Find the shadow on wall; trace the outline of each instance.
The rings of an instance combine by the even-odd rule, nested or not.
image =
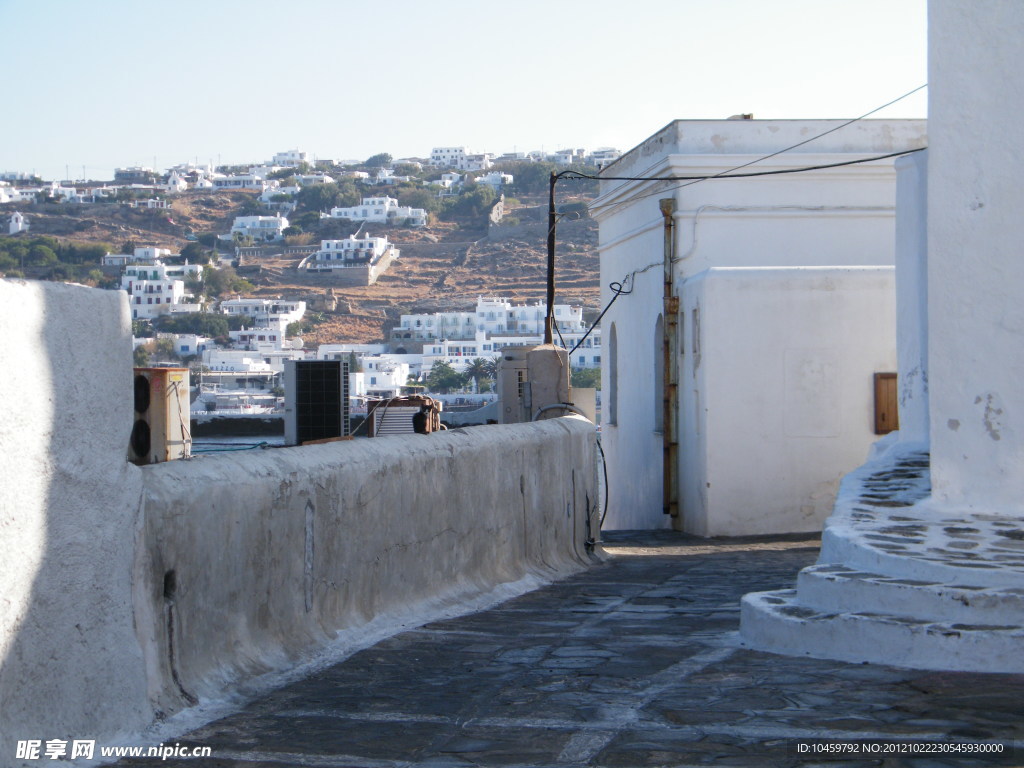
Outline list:
[[[141,653],[135,634],[130,596],[131,566],[142,485],[141,471],[124,460],[132,415],[130,318],[124,294],[71,285],[0,280],[0,342],[6,369],[0,379],[0,400],[8,413],[0,430],[0,455],[4,456],[0,489],[0,711],[0,764],[11,765],[19,739],[91,739],[98,735],[137,730],[152,720]]]

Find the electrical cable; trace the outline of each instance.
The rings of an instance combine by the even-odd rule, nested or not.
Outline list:
[[[271,448],[270,442],[265,441],[257,443],[238,444],[238,447],[204,449],[200,448],[193,448],[191,453],[196,454],[218,452],[228,452],[249,450],[253,450],[259,448]],[[232,445],[223,443],[199,443],[206,445]]]
[[[627,280],[631,280],[636,272],[626,276],[621,283],[614,281],[608,285],[614,295],[595,320],[587,331],[570,351],[570,355],[578,349],[582,345],[584,341],[599,324],[605,314],[620,295],[627,295],[632,293],[632,287],[627,290],[622,287]]]
[[[598,527],[599,531],[602,528],[607,515],[609,504],[609,490],[606,458],[599,436],[596,440],[596,444],[602,460],[602,472],[604,479],[604,486],[605,490],[604,497],[604,507]]]
[[[685,181],[689,183],[668,187],[633,197],[626,201],[615,202],[589,207],[591,212],[632,203],[639,200],[677,190],[697,182],[715,179],[736,179],[800,173],[855,165],[907,155],[926,150],[926,146],[871,157],[826,164],[743,173],[730,173],[726,171],[713,175],[658,177],[617,177],[567,176],[561,177],[566,179],[583,178],[601,178],[605,180],[640,181]],[[745,167],[764,158],[757,160],[739,167]]]

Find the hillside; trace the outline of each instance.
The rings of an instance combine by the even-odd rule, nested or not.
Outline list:
[[[244,256],[238,268],[255,286],[254,296],[284,296],[306,300],[312,308],[331,286],[339,301],[335,312],[310,309],[311,328],[302,335],[308,344],[347,342],[362,343],[382,341],[401,314],[472,308],[477,295],[504,296],[517,302],[544,300],[546,281],[546,206],[524,198],[522,206],[506,212],[508,219],[519,223],[487,229],[475,221],[441,222],[421,229],[391,228],[373,224],[366,232],[386,235],[401,251],[400,259],[372,286],[355,288],[333,286],[329,278],[298,273],[299,256]],[[255,196],[243,191],[190,192],[174,197],[170,209],[137,209],[115,204],[38,204],[18,207],[31,221],[31,236],[49,235],[78,242],[111,243],[117,250],[127,243],[167,247],[176,252],[187,244],[186,235],[229,231],[234,216],[252,212]],[[557,301],[596,310],[600,298],[596,224],[591,219],[565,220],[558,225]]]

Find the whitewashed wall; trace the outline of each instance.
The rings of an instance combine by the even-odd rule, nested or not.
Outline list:
[[[875,439],[873,373],[895,371],[896,357],[894,272],[893,267],[799,268],[714,268],[685,281],[682,306],[688,326],[683,335],[685,351],[680,390],[680,415],[684,458],[680,463],[682,520],[684,530],[702,536],[749,535],[820,530],[831,510],[842,475],[862,462]]]
[[[928,174],[929,346],[933,499],[944,507],[1024,517],[1024,300],[1024,259],[1020,256],[1024,239],[1024,188],[1021,184],[1023,129],[1019,108],[1024,98],[1024,8],[1018,0],[992,0],[983,4],[942,0],[929,4],[930,156]]]
[[[630,294],[621,296],[602,321],[604,335],[602,441],[608,455],[610,499],[606,528],[658,528],[672,524],[662,513],[661,468],[662,436],[654,431],[655,361],[661,350],[653,337],[662,307],[663,228],[658,198],[675,198],[676,284],[711,267],[756,267],[893,265],[895,221],[895,171],[891,160],[842,168],[741,180],[716,180],[684,186],[641,182],[606,181],[590,209],[600,226],[602,301],[611,301],[610,283],[624,280]],[[833,128],[839,121],[675,121],[605,170],[611,176],[695,175],[719,173]],[[919,120],[868,121],[844,128],[797,149],[746,169],[778,170],[851,160],[922,146],[925,142],[925,123]],[[616,327],[618,367],[618,423],[608,424],[610,329]],[[682,449],[681,462],[689,466],[703,459]],[[687,318],[681,318],[683,341],[689,332]],[[765,407],[778,408],[782,404],[765,402]],[[844,469],[851,470],[863,457]]]
[[[288,668],[368,622],[424,620],[443,606],[453,608],[508,581],[550,579],[583,567],[589,520],[598,516],[593,424],[577,417],[435,434],[417,439],[387,438],[211,457],[140,468],[126,463],[127,441],[133,423],[130,324],[124,294],[73,286],[0,280],[0,343],[5,368],[0,391],[9,411],[0,430],[0,676],[0,755],[13,756],[18,738],[129,739],[154,719],[205,699],[222,697],[257,674]]]
[[[132,564],[142,488],[142,471],[125,460],[132,415],[130,319],[126,294],[66,285],[0,280],[0,397],[5,413],[0,430],[0,624],[0,762],[10,765],[18,738],[85,738],[142,728],[151,718],[142,653],[135,635],[131,596]]]

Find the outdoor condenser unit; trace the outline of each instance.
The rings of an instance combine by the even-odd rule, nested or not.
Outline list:
[[[142,465],[187,458],[191,455],[189,372],[187,368],[134,368],[134,421],[129,441],[128,459],[136,464]]]
[[[349,365],[347,361],[333,360],[294,360],[285,362],[285,445],[299,445],[307,442],[341,437],[350,435],[349,404]]]

